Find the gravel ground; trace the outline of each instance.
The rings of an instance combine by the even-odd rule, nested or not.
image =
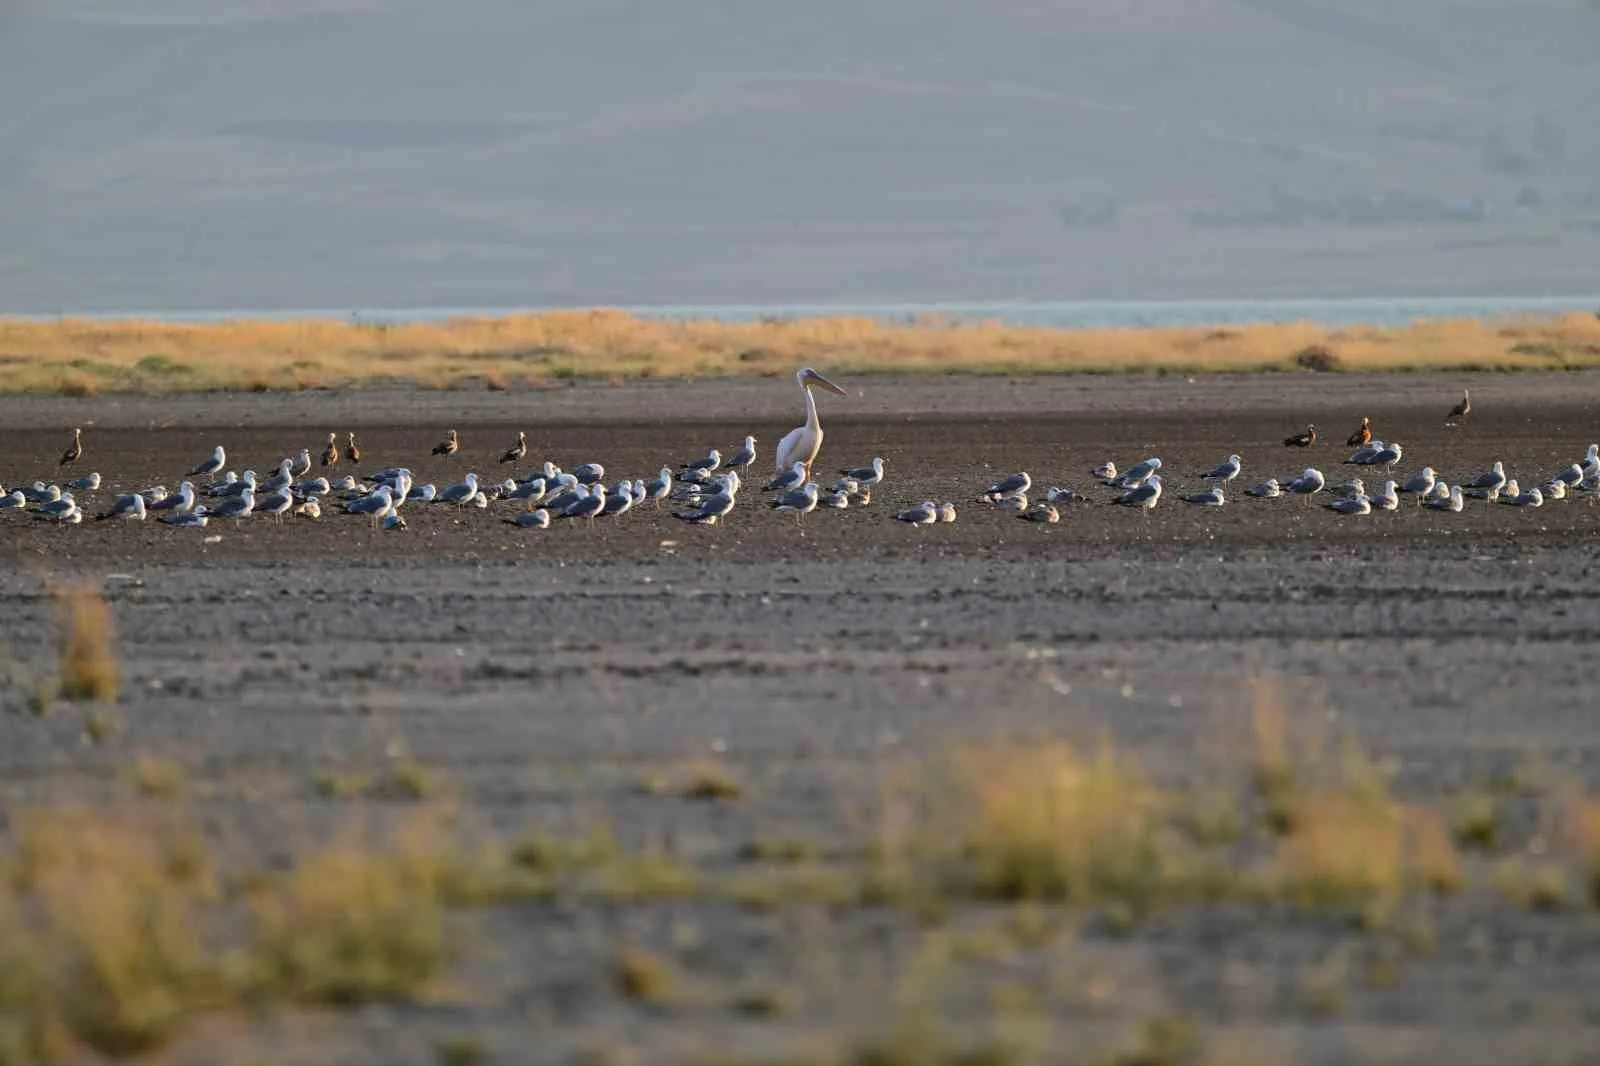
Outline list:
[[[1500,459],[1528,484],[1579,458],[1595,435],[1594,375],[1458,375],[876,380],[847,383],[861,397],[822,399],[828,435],[819,470],[885,456],[891,476],[870,507],[794,518],[770,513],[751,491],[723,527],[690,527],[653,510],[531,533],[506,522],[510,509],[407,508],[408,531],[378,535],[360,518],[214,525],[204,532],[114,521],[61,529],[17,512],[0,513],[0,639],[12,681],[0,719],[0,807],[117,793],[119,769],[141,752],[180,760],[206,787],[208,818],[270,826],[277,804],[329,818],[340,805],[310,799],[313,772],[411,755],[486,825],[506,830],[607,821],[628,839],[670,846],[715,870],[753,838],[845,836],[874,801],[886,758],[1002,735],[1113,736],[1163,776],[1182,778],[1230,750],[1253,677],[1274,676],[1298,715],[1354,732],[1396,767],[1399,791],[1433,801],[1536,761],[1569,779],[1600,786],[1600,734],[1593,717],[1600,590],[1594,581],[1600,510],[1584,498],[1527,510],[1477,503],[1458,515],[1418,511],[1346,519],[1302,500],[1244,500],[1208,512],[1175,499],[1228,452],[1244,455],[1244,483],[1314,465],[1342,480],[1343,438],[1364,413],[1406,448],[1405,473],[1428,463],[1455,480]],[[1006,989],[1045,987],[1046,1061],[1094,1061],[1150,1017],[1191,1018],[1221,1061],[1581,1063],[1600,1045],[1600,928],[1584,912],[1534,913],[1467,900],[1437,916],[1437,949],[1383,985],[1360,978],[1381,948],[1348,925],[1216,908],[1113,933],[1092,918],[1055,946],[961,968],[954,1024],[975,1033],[981,1006]],[[690,901],[625,907],[512,907],[488,915],[487,948],[464,963],[443,1003],[245,1022],[239,1062],[271,1045],[305,1062],[430,1062],[433,1039],[469,1031],[504,1061],[688,1061],[764,1059],[878,1025],[918,963],[927,933],[915,917],[882,908],[754,910]],[[551,393],[443,393],[1,400],[0,480],[9,485],[49,473],[72,424],[88,425],[86,466],[106,475],[91,514],[121,488],[175,482],[216,443],[259,472],[328,431],[356,428],[373,465],[405,464],[441,485],[474,468],[488,476],[518,427],[530,431],[530,460],[603,461],[614,474],[642,475],[755,432],[766,447],[796,420],[791,385],[743,382],[580,387]],[[100,575],[116,617],[127,678],[113,742],[86,746],[79,716],[22,714],[32,680],[52,662],[51,578]],[[663,1010],[620,1000],[606,986],[605,961],[621,942],[650,944],[690,974],[691,1003]],[[1050,527],[1021,522],[974,500],[988,481],[1015,469],[1095,496]],[[1170,496],[1149,516],[1109,507],[1087,470],[1108,457],[1125,465],[1150,453],[1164,457]],[[713,754],[747,785],[738,803],[699,805],[639,788],[646,776]],[[729,988],[795,989],[791,1010],[757,1019],[725,1006]],[[958,502],[957,523],[917,530],[889,520],[895,509],[926,497]],[[1311,420],[1342,444],[1290,451],[1278,441]],[[1475,390],[1467,427],[1440,425],[1463,383]],[[464,452],[446,462],[427,453],[447,425],[461,429]],[[173,1052],[180,1061],[219,1061],[204,1035]],[[994,917],[976,906],[949,919],[959,929]],[[1324,977],[1342,990],[1337,1011],[1316,999]]]

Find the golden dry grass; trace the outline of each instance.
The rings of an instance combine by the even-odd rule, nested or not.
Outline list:
[[[1038,373],[1172,370],[1190,372],[1316,369],[1558,369],[1600,365],[1600,320],[1589,314],[1495,320],[1420,321],[1407,326],[1328,328],[1309,323],[1155,329],[1059,329],[925,316],[909,322],[888,322],[860,316],[733,322],[642,318],[619,310],[594,309],[451,320],[391,326],[319,319],[290,321],[238,320],[211,325],[72,319],[45,322],[0,318],[0,391],[68,394],[325,388],[404,382],[429,387],[511,388],[582,377],[606,379],[767,375],[814,363],[839,371]]]
[[[111,610],[98,586],[85,583],[65,586],[57,591],[59,630],[59,694],[68,700],[111,702],[117,700],[120,678],[120,664],[115,645],[115,628]]]

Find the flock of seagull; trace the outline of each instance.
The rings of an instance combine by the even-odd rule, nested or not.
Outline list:
[[[376,529],[405,530],[404,505],[436,504],[486,509],[499,500],[516,506],[505,520],[521,527],[545,529],[558,519],[615,517],[643,504],[676,504],[674,519],[713,526],[733,512],[758,457],[757,438],[748,435],[727,457],[715,448],[674,468],[664,465],[653,477],[624,478],[607,487],[605,466],[588,462],[568,472],[548,461],[527,477],[485,481],[475,472],[444,488],[417,481],[409,467],[388,467],[363,476],[334,476],[341,460],[358,465],[362,454],[354,431],[343,442],[331,432],[315,463],[309,447],[282,459],[268,477],[230,471],[222,444],[189,471],[174,493],[159,485],[118,496],[95,520],[157,520],[181,527],[205,528],[214,518],[241,521],[255,516],[321,518],[325,510],[366,517]],[[1452,484],[1427,465],[1399,482],[1393,476],[1404,455],[1402,444],[1375,439],[1370,418],[1346,442],[1354,449],[1344,464],[1383,469],[1386,478],[1370,490],[1361,476],[1331,487],[1323,472],[1312,466],[1283,482],[1271,477],[1243,490],[1258,500],[1298,495],[1308,502],[1326,491],[1327,509],[1350,516],[1398,510],[1402,494],[1414,496],[1421,507],[1460,512],[1468,497],[1527,508],[1580,493],[1600,499],[1600,445],[1589,444],[1586,456],[1525,490],[1497,460],[1488,471]],[[804,396],[806,421],[781,439],[774,451],[774,476],[760,487],[771,510],[801,517],[816,510],[867,506],[885,477],[885,460],[878,456],[862,467],[842,469],[826,490],[813,476],[823,435],[813,390],[819,387],[843,396],[845,391],[808,367],[795,375]],[[77,525],[86,518],[75,494],[100,490],[101,474],[93,472],[61,484],[43,481],[8,492],[0,485],[0,510],[25,510],[42,519]],[[1032,522],[1059,523],[1063,507],[1094,502],[1078,491],[1051,486],[1037,502],[1030,499],[1034,479],[1023,470],[988,485],[976,499]],[[1091,471],[1099,483],[1115,493],[1109,502],[1150,513],[1163,499],[1163,460],[1152,455],[1123,472],[1110,460]],[[1179,498],[1189,505],[1219,509],[1227,503],[1226,488],[1243,473],[1242,457],[1235,453],[1197,477],[1206,487]],[[926,500],[892,516],[916,527],[956,521],[955,503]],[[78,463],[86,453],[81,427],[59,461],[62,468]],[[453,457],[462,447],[459,432],[450,428],[431,455]],[[529,450],[525,432],[498,458],[501,464],[521,462]],[[1318,441],[1315,425],[1284,439],[1286,448],[1309,448]],[[1471,412],[1470,395],[1465,394],[1445,420],[1457,424]]]

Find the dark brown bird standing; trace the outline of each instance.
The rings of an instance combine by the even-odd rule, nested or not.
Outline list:
[[[81,433],[81,428],[74,428],[73,433],[73,439],[67,450],[63,454],[60,460],[60,465],[65,466],[77,461],[83,455],[83,449]]]
[[[345,458],[353,464],[359,463],[361,456],[361,452],[357,442],[355,433],[352,431],[347,432],[347,443],[345,449]]]
[[[1456,405],[1452,409],[1445,419],[1445,424],[1464,422],[1471,410],[1470,395],[1469,390],[1463,389],[1463,399]]]
[[[1311,423],[1304,432],[1285,438],[1283,444],[1289,447],[1308,447],[1315,443],[1317,436],[1315,426]]]
[[[1371,427],[1370,418],[1363,416],[1361,427],[1350,436],[1347,441],[1347,446],[1356,447],[1370,443],[1373,437],[1373,432]]]
[[[526,455],[527,446],[524,432],[519,431],[517,442],[502,455],[499,461],[505,463],[519,461]]]
[[[446,439],[432,449],[432,454],[446,456],[455,454],[459,447],[459,439],[456,429],[449,429],[447,433]]]
[[[336,433],[329,432],[326,445],[320,456],[320,463],[322,467],[330,467],[338,464],[340,456]]]

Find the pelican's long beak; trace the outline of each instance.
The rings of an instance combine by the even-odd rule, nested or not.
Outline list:
[[[811,380],[823,386],[838,395],[843,396],[849,395],[846,391],[814,371],[809,376]]]

